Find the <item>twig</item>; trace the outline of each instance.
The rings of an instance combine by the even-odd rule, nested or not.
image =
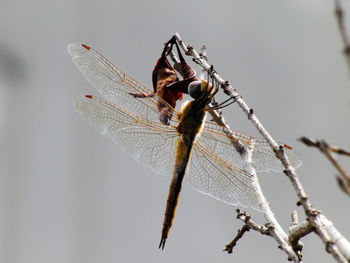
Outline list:
[[[308,137],[301,137],[299,140],[308,146],[311,146],[319,148],[320,146],[320,142],[316,139]],[[332,146],[328,145],[328,150],[330,151],[338,154],[341,155],[349,156],[350,158],[350,152],[346,150],[340,148],[336,146]]]
[[[301,183],[298,178],[295,170],[289,162],[283,150],[283,147],[280,147],[263,126],[249,106],[245,102],[238,93],[228,82],[223,80],[215,71],[211,76],[221,85],[225,93],[236,100],[237,103],[255,126],[261,135],[265,138],[272,148],[275,153],[277,158],[281,161],[285,168],[285,173],[290,180],[294,188],[306,215],[309,221],[317,234],[323,242],[326,248],[327,252],[331,253],[338,262],[345,262],[350,261],[350,244],[348,240],[339,233],[332,223],[321,212],[314,209]],[[210,74],[210,66],[202,59],[199,56],[192,46],[186,46],[182,40],[178,33],[175,34],[181,47],[187,55],[193,56],[195,62],[203,68]],[[293,251],[292,258],[296,263],[298,261],[297,257]],[[284,242],[290,247],[284,239]]]
[[[346,31],[344,20],[344,11],[341,4],[341,0],[335,0],[335,13],[337,20],[339,30],[343,41],[344,47],[344,54],[346,58],[347,63],[349,72],[350,74],[350,43],[349,38]]]
[[[254,167],[252,163],[252,159],[251,157],[254,150],[254,144],[252,141],[250,149],[246,149],[234,135],[231,131],[228,125],[221,114],[220,115],[214,111],[212,113],[217,115],[213,118],[218,124],[222,125],[226,128],[225,131],[228,137],[231,141],[233,145],[245,160],[248,165],[247,172],[251,174],[255,178],[256,184],[254,185],[257,196],[259,196],[259,205],[261,209],[264,213],[265,218],[273,227],[274,231],[271,231],[271,235],[279,245],[280,248],[287,254],[289,259],[295,262],[300,262],[300,260],[293,250],[293,249],[287,241],[288,237],[275,217],[266,199],[263,194],[260,186],[258,182],[258,178]],[[222,86],[224,85],[228,85],[216,72],[204,59],[199,56],[192,46],[186,46],[183,42],[181,38],[177,32],[175,35],[180,46],[185,52],[186,55],[192,56],[194,61],[199,65],[214,79]],[[238,102],[241,98],[237,92],[237,95],[232,98]],[[252,115],[252,111],[253,110],[249,109],[248,113]]]
[[[233,240],[228,244],[226,245],[224,250],[222,251],[226,251],[230,254],[231,254],[239,239],[241,239],[245,233],[252,229],[256,231],[262,233],[260,234],[271,236],[270,232],[273,227],[271,226],[264,226],[256,224],[251,218],[249,214],[248,216],[245,212],[242,212],[238,209],[236,210],[237,214],[237,218],[241,220],[245,223],[242,227],[242,228],[238,230],[237,234]]]
[[[289,242],[292,246],[294,251],[301,257],[301,252],[303,248],[303,245],[301,241],[300,243],[300,239],[310,233],[314,230],[310,223],[307,221],[300,223],[298,221],[297,211],[293,211],[292,214],[291,227],[290,225],[288,240]]]
[[[249,225],[248,224],[244,224],[241,229],[238,230],[237,234],[233,240],[228,244],[226,245],[224,250],[222,251],[227,251],[228,254],[231,254],[239,239],[241,239],[245,233],[251,229]]]
[[[323,140],[317,140],[313,138],[303,137],[302,136],[299,140],[305,144],[305,145],[318,148],[326,157],[338,171],[342,177],[336,176],[339,187],[347,194],[350,195],[350,176],[340,164],[335,159],[332,155],[331,152],[337,153],[343,155],[347,155],[348,157],[349,152],[334,146],[333,147],[328,145],[328,143]]]
[[[262,233],[260,234],[271,236],[270,228],[271,229],[273,228],[269,223],[265,224],[265,226],[257,224],[252,220],[250,215],[249,215],[244,212],[242,212],[238,209],[236,209],[237,215],[237,219],[239,219],[249,226],[250,228],[256,231]]]
[[[203,44],[200,50],[200,54],[199,55],[203,60],[207,61],[207,56],[206,51],[207,47],[206,44]],[[206,72],[202,67],[201,69],[201,73],[200,71],[199,79],[203,79],[205,78],[205,74]]]
[[[329,146],[329,149],[328,150],[330,151],[338,154],[341,155],[349,156],[350,158],[350,152],[342,149],[335,146]]]
[[[288,238],[288,242],[291,244],[293,249],[297,255],[301,258],[302,257],[301,252],[303,248],[303,243],[299,240],[308,233],[305,233],[305,235],[299,235],[299,228],[300,224],[299,223],[297,211],[293,211],[291,217],[291,221]]]
[[[214,121],[221,125],[221,120],[223,120],[222,113],[223,112],[219,109],[216,109],[214,114],[213,115],[213,110],[209,111]],[[200,53],[199,56],[204,60],[207,62],[207,56],[206,51],[207,47],[204,43],[200,49]],[[200,73],[198,77],[200,81],[205,79],[206,71],[202,68],[200,68]],[[211,108],[215,108],[218,104],[214,96],[209,106]],[[227,123],[226,121],[223,122]],[[220,115],[221,117],[221,118],[219,117]]]

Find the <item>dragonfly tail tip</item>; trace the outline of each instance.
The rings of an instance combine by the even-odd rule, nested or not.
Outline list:
[[[159,245],[159,249],[160,249],[164,250],[165,242],[166,242],[166,238],[162,237]]]

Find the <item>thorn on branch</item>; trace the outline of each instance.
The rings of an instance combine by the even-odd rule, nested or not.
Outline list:
[[[280,144],[279,143],[277,150],[274,146],[273,150],[276,155],[277,158],[279,158],[279,156],[283,156],[284,154],[284,146]],[[283,172],[288,176],[289,176],[291,172],[289,171],[291,170],[285,169]]]
[[[254,112],[252,108],[250,108],[248,116],[249,121],[250,120]]]
[[[192,61],[197,64],[201,63],[200,62],[200,59],[196,58],[192,58]]]
[[[333,247],[335,244],[335,242],[333,241],[327,241],[325,248],[327,253],[332,253]]]
[[[299,206],[301,206],[304,201],[305,203],[308,199],[308,197],[302,197],[301,200],[297,201],[296,205]]]
[[[199,55],[201,59],[207,60],[207,56],[202,53],[199,54]]]
[[[227,89],[229,86],[230,85],[228,81],[226,81],[221,84],[223,89]]]
[[[187,47],[187,51],[184,53],[189,56],[190,55],[192,54],[193,50],[193,46],[192,45],[188,45]]]
[[[213,78],[213,76],[216,72],[217,74],[216,70],[215,70],[213,65],[211,65],[209,71],[210,76]]]
[[[319,215],[320,213],[321,212],[315,209],[311,209],[313,210],[309,211],[309,215],[315,217]]]

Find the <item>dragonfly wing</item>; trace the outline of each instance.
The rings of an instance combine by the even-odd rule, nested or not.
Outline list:
[[[150,168],[159,174],[166,175],[172,175],[176,150],[176,145],[177,135],[175,127],[167,125],[162,125],[159,121],[153,122],[136,115],[104,99],[87,95],[75,99],[74,104],[77,111],[92,125],[98,128],[100,133],[109,137],[118,144],[137,161]]]
[[[247,169],[247,163],[242,155],[233,146],[231,141],[227,136],[225,132],[226,128],[217,125],[213,123],[207,122],[201,134],[201,140],[207,147],[229,163],[233,164],[241,169]],[[265,139],[246,135],[238,131],[230,130],[237,139],[246,147],[253,147],[252,161],[253,165],[257,172],[266,172],[271,171],[280,172],[284,170],[284,168],[266,140]],[[287,156],[292,165],[296,168],[300,167],[302,162],[297,152],[289,147],[285,146],[284,149]]]
[[[159,121],[160,115],[158,108],[158,104],[167,105],[167,103],[161,98],[155,94],[144,98],[136,98],[129,93],[138,94],[152,94],[153,92],[123,72],[95,50],[83,44],[77,43],[68,44],[68,51],[71,56],[73,61],[82,74],[92,86],[96,89],[109,101],[114,103],[123,108],[140,116],[152,120]],[[177,121],[176,111],[169,105],[168,106],[168,112],[164,113],[169,116],[170,122],[172,125],[171,121]],[[139,100],[136,106],[135,100]]]
[[[259,204],[259,198],[255,189],[256,181],[252,175],[226,162],[202,143],[201,144],[201,138],[194,144],[190,166],[187,175],[188,182],[195,190],[213,197],[228,204],[254,208],[255,209],[261,211]]]

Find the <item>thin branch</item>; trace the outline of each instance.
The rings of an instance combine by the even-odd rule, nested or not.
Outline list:
[[[350,152],[342,149],[335,146],[329,146],[329,149],[330,151],[338,154],[341,155],[349,156],[350,158]]]
[[[233,252],[233,248],[235,247],[239,239],[241,239],[245,233],[246,232],[247,232],[251,229],[249,225],[248,224],[244,224],[241,229],[238,230],[237,234],[233,240],[228,244],[226,245],[224,250],[222,251],[227,251],[228,254],[231,254]]]
[[[337,20],[339,30],[343,41],[344,47],[344,54],[346,58],[347,63],[349,72],[350,74],[350,43],[348,35],[345,27],[344,18],[344,11],[341,4],[341,0],[335,0],[335,13]]]
[[[292,246],[294,251],[301,257],[301,252],[303,248],[303,244],[300,241],[300,239],[313,231],[314,229],[311,224],[307,221],[303,221],[303,222],[296,224],[292,225],[289,230],[289,234],[288,239],[289,242]]]
[[[342,166],[335,159],[332,155],[331,152],[332,152],[344,155],[348,155],[349,152],[334,146],[333,147],[328,145],[328,143],[323,140],[317,140],[313,138],[303,137],[302,136],[299,140],[305,144],[305,145],[318,148],[326,157],[338,171],[340,173],[341,177],[336,177],[339,186],[346,194],[350,195],[350,176]]]
[[[200,54],[199,55],[203,60],[207,61],[207,56],[206,51],[207,47],[206,44],[203,44],[200,50]],[[201,69],[201,73],[200,71],[199,79],[203,79],[205,78],[205,74],[206,72],[202,67]]]
[[[311,146],[319,148],[320,146],[320,142],[316,139],[308,137],[301,137],[299,140],[308,146]],[[342,149],[337,146],[332,146],[328,145],[328,150],[334,153],[336,153],[340,155],[350,156],[350,152],[346,150]]]
[[[273,228],[268,222],[265,226],[255,223],[251,218],[251,216],[244,212],[242,212],[238,209],[236,209],[237,215],[237,219],[239,219],[249,226],[250,228],[256,231],[262,233],[260,234],[271,236],[271,229]]]
[[[291,217],[291,222],[289,232],[288,240],[296,254],[301,258],[302,257],[301,252],[303,248],[303,244],[300,240],[302,237],[310,233],[307,229],[303,227],[304,223],[299,223],[297,211],[293,211]]]
[[[222,111],[219,109],[215,109],[217,110],[213,110],[209,111],[209,115],[210,113],[214,121],[220,125],[225,126],[221,123],[223,122],[228,123],[224,119],[222,115]],[[200,52],[199,56],[204,60],[207,62],[207,53],[206,55],[207,48],[206,44],[203,44],[200,50]],[[205,79],[206,71],[202,68],[201,67],[199,77],[198,75],[199,80],[203,80]],[[218,105],[214,95],[211,102],[209,105],[210,108],[216,108]]]
[[[224,130],[228,138],[230,138],[232,144],[241,155],[247,163],[247,172],[251,174],[254,178],[256,183],[254,185],[257,196],[259,196],[259,205],[261,209],[264,213],[266,220],[272,225],[274,230],[271,235],[279,245],[280,248],[287,254],[288,258],[296,262],[300,262],[300,258],[297,256],[288,242],[287,243],[288,236],[282,228],[272,212],[270,207],[264,195],[258,182],[258,178],[254,167],[252,163],[252,154],[254,150],[254,142],[252,141],[249,148],[244,147],[240,141],[235,137],[222,115],[218,114],[216,111],[212,111],[212,117],[214,113],[213,119],[220,125],[224,126],[226,128]],[[186,47],[178,33],[175,36],[180,46],[185,52],[185,54],[193,56],[195,62],[200,65],[202,69],[206,71],[213,79],[222,86],[224,82],[215,71],[203,58],[199,56],[192,46]],[[240,99],[238,93],[234,100]],[[249,108],[249,114],[253,113]]]
[[[263,126],[255,114],[253,110],[249,107],[238,93],[228,82],[223,80],[217,73],[212,71],[212,69],[198,54],[193,48],[192,46],[186,46],[182,40],[178,33],[175,34],[182,49],[185,51],[186,55],[189,55],[193,57],[195,63],[196,63],[203,68],[220,84],[223,89],[225,94],[235,99],[237,103],[246,114],[248,118],[255,126],[261,135],[265,138],[272,148],[275,153],[277,158],[281,161],[285,168],[285,173],[290,180],[298,197],[308,219],[317,234],[323,242],[326,248],[327,252],[331,253],[338,262],[343,262],[350,261],[350,244],[348,240],[339,233],[332,223],[321,212],[314,209],[299,179],[295,170],[288,160],[283,150],[272,137]],[[298,261],[297,256],[293,253],[292,259],[296,262]],[[288,243],[284,240],[286,244]]]
[[[242,212],[238,209],[236,210],[237,214],[237,218],[241,220],[245,223],[242,227],[242,228],[238,230],[237,234],[233,240],[228,244],[225,247],[224,251],[226,251],[230,254],[231,254],[239,239],[241,239],[245,233],[252,229],[256,231],[262,233],[260,234],[271,236],[271,229],[274,228],[270,225],[271,226],[265,226],[259,225],[252,220],[250,215],[248,215],[244,212]]]

